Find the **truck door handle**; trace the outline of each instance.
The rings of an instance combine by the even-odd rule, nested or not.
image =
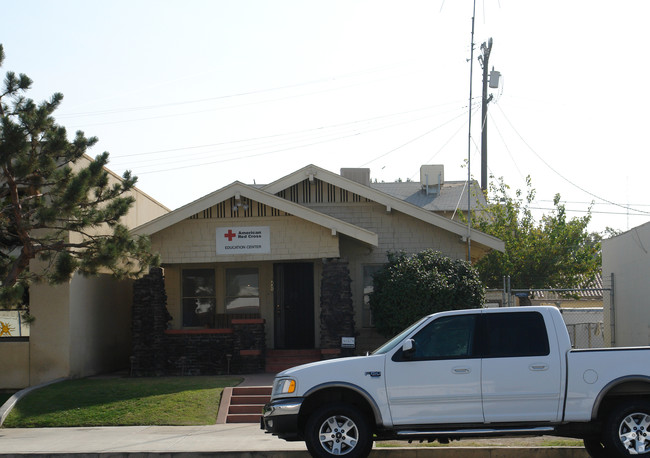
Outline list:
[[[452,369],[452,372],[456,374],[467,374],[471,372],[471,369],[467,367],[456,367]]]
[[[547,364],[531,364],[528,368],[532,371],[545,371],[549,368]]]

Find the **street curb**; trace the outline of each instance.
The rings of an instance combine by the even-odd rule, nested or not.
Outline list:
[[[17,402],[32,391],[42,388],[46,386],[66,380],[66,378],[59,378],[54,380],[37,385],[29,387],[19,391],[11,396],[0,408],[0,425],[1,427],[6,418]]]
[[[381,448],[372,450],[369,458],[523,458],[590,458],[585,449],[577,447],[540,447],[536,448],[518,447],[471,447],[462,447],[405,448],[396,447],[387,449]],[[211,457],[244,458],[310,458],[310,454],[305,451],[249,451],[245,452],[227,451],[219,451],[209,452],[139,452],[105,453],[38,453],[0,454],[1,458],[204,458]]]

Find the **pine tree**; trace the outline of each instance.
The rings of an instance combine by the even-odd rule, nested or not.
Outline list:
[[[132,238],[120,219],[127,214],[135,199],[130,194],[137,179],[127,170],[121,180],[111,180],[106,167],[109,155],[106,151],[89,162],[84,159],[86,151],[97,143],[97,137],[86,138],[83,132],[78,131],[72,141],[68,140],[66,129],[56,124],[53,114],[63,99],[62,93],[55,93],[49,100],[38,104],[24,95],[33,82],[26,75],[7,72],[0,94],[0,305],[17,304],[31,281],[46,281],[52,284],[68,281],[75,271],[88,276],[108,271],[118,278],[140,275],[149,266],[157,263],[157,257],[150,253],[148,238]],[[30,260],[42,260],[43,268],[30,270]],[[6,55],[0,44],[0,68]]]

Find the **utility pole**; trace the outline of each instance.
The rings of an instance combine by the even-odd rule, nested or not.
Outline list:
[[[467,246],[467,261],[471,263],[471,151],[472,139],[471,132],[472,122],[472,91],[474,48],[475,17],[476,7],[476,0],[473,1],[472,21],[470,51],[470,77],[469,94],[468,113],[469,117],[468,124],[468,148],[467,167],[468,171],[467,186],[467,234],[466,238]]]
[[[483,70],[482,89],[482,107],[481,130],[482,134],[481,139],[481,189],[486,193],[488,185],[487,162],[487,118],[488,104],[492,99],[492,95],[488,96],[488,64],[493,42],[492,38],[489,38],[487,44],[484,42],[481,46],[482,55],[478,58]]]
[[[481,45],[481,49],[483,54],[477,57],[482,66],[483,71],[482,90],[482,122],[481,129],[482,133],[481,154],[482,165],[481,166],[481,188],[483,192],[487,192],[488,185],[487,162],[487,118],[488,104],[493,98],[492,94],[488,95],[488,86],[494,89],[499,87],[499,82],[501,75],[499,71],[495,71],[493,66],[488,78],[488,63],[493,43],[492,38],[489,38],[488,42]]]

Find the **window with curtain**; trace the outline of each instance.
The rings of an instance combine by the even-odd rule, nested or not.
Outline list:
[[[225,303],[226,313],[231,314],[250,314],[259,313],[260,302],[259,295],[259,273],[257,268],[235,268],[231,269],[226,269],[226,294]]]
[[[183,327],[195,327],[200,326],[212,328],[215,323],[216,296],[215,281],[215,273],[214,269],[184,269],[182,275],[182,313],[183,317],[182,322]]]

